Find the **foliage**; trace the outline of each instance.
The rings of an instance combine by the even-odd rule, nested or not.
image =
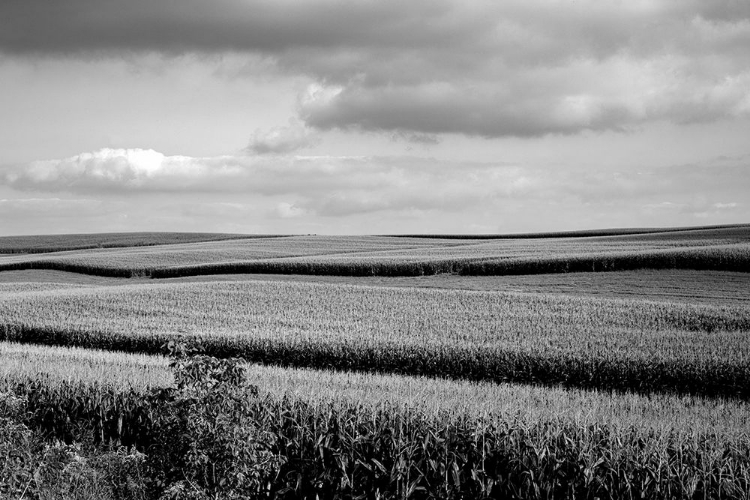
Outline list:
[[[293,397],[276,398],[257,396],[248,398],[249,424],[273,440],[273,445],[257,447],[258,441],[253,441],[254,452],[278,454],[285,460],[274,459],[273,470],[261,471],[263,488],[246,480],[244,493],[213,482],[204,460],[206,456],[217,457],[220,449],[246,448],[245,435],[237,434],[237,442],[203,442],[195,435],[185,437],[198,453],[181,460],[181,472],[160,461],[169,455],[166,443],[180,450],[187,450],[167,431],[162,432],[161,450],[152,445],[149,473],[162,480],[164,498],[235,498],[267,496],[282,498],[516,498],[746,498],[750,487],[750,438],[747,434],[730,439],[725,436],[660,434],[631,427],[619,428],[604,424],[580,424],[570,420],[543,420],[533,424],[511,420],[488,422],[481,419],[445,419],[402,408],[385,405],[376,409],[354,404],[349,406],[311,405]],[[249,453],[221,455],[241,470],[256,470],[265,466]],[[63,447],[57,451],[70,471],[77,451]],[[220,436],[235,424],[213,427]],[[206,418],[202,409],[192,413],[198,419]],[[146,397],[134,403],[150,407]],[[167,469],[160,475],[157,469],[160,463]],[[223,468],[228,477],[232,481],[232,472]],[[216,390],[221,384],[208,382]],[[212,427],[200,426],[201,432]]]
[[[257,426],[254,413],[254,400],[258,395],[258,387],[247,384],[241,359],[219,359],[200,354],[180,343],[170,342],[169,346],[173,360],[170,366],[174,371],[176,387],[155,391],[151,403],[155,411],[150,423],[155,434],[154,443],[149,449],[149,462],[156,479],[156,487],[165,489],[162,498],[178,500],[193,498],[241,498],[265,496],[282,463],[281,457],[272,452],[275,442],[275,435]]]
[[[40,500],[65,498],[85,500],[108,499],[138,500],[147,498],[144,486],[144,462],[145,456],[134,449],[119,447],[104,449],[85,447],[80,444],[68,444],[58,441],[45,446],[37,468],[34,473],[35,491]]]
[[[122,447],[99,449],[89,446],[83,447],[79,444],[66,444],[57,440],[50,444],[45,444],[39,435],[35,435],[23,422],[29,419],[26,398],[0,392],[0,498],[26,498],[43,500],[66,499],[126,499],[133,500],[144,499],[143,475],[144,455],[135,450]]]
[[[26,399],[12,394],[0,392],[0,479],[0,498],[10,498],[23,496],[33,482],[33,471],[36,456],[35,449],[38,445],[35,441],[32,432],[21,422],[26,412]]]

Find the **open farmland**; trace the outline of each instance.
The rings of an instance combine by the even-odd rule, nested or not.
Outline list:
[[[478,240],[392,237],[340,237],[304,236],[212,242],[132,248],[73,251],[46,255],[0,256],[0,270],[50,269],[116,277],[148,276],[158,278],[229,273],[247,273],[404,276],[446,273],[473,275],[535,274],[559,272],[628,270],[646,268],[661,269],[702,269],[747,272],[750,268],[750,226],[731,226],[708,229],[611,236],[584,237]]]
[[[486,292],[284,282],[239,282],[155,283],[124,286],[77,287],[39,291],[36,285],[1,295],[0,304],[0,335],[9,340],[155,353],[165,341],[180,333],[202,338],[210,351],[223,356],[239,355],[258,362],[320,368],[334,366],[360,370],[498,381],[517,381],[612,389],[649,391],[660,390],[750,397],[750,309],[745,305],[688,304],[498,292]]]

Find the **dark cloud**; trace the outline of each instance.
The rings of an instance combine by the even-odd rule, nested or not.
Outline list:
[[[418,131],[418,137],[424,134],[459,133],[486,137],[509,136],[527,137],[552,133],[572,134],[584,129],[603,130],[621,130],[636,121],[638,111],[629,109],[624,103],[609,102],[590,95],[564,96],[545,93],[543,88],[536,91],[530,88],[524,93],[518,82],[500,82],[495,85],[473,85],[471,89],[445,84],[429,84],[417,87],[412,86],[375,88],[352,86],[344,88],[327,98],[303,100],[300,107],[302,118],[311,126],[323,129],[338,128],[356,128],[366,130],[395,130],[409,138],[409,131]]]
[[[122,51],[154,51],[172,53],[196,51],[207,52],[228,50],[279,53],[297,48],[329,49],[345,46],[364,46],[383,45],[393,47],[414,46],[421,47],[447,46],[464,35],[460,26],[452,34],[454,23],[450,20],[456,6],[447,1],[416,0],[412,2],[341,2],[337,0],[306,1],[274,0],[217,0],[210,2],[199,0],[73,0],[51,2],[44,0],[4,0],[0,6],[0,48],[9,53],[58,53]]]
[[[489,137],[573,134],[586,130],[627,130],[649,121],[697,122],[750,115],[750,2],[732,0],[640,1],[592,0],[566,3],[518,0],[462,2],[458,0],[365,1],[179,0],[3,0],[0,4],[0,51],[16,57],[38,56],[115,57],[133,53],[188,54],[241,53],[265,61],[272,70],[312,78],[316,83],[299,101],[300,116],[308,125],[322,129],[351,128],[425,137],[445,132]],[[249,147],[249,151],[289,152],[294,144],[275,146],[259,136]]]

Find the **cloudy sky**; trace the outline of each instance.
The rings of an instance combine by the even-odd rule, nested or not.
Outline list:
[[[502,233],[592,228],[678,226],[750,222],[750,3],[746,0],[489,0],[57,0],[1,0],[0,17],[0,235],[108,231],[210,231],[256,233]]]

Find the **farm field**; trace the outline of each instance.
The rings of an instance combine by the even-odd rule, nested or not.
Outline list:
[[[155,233],[141,232],[139,233],[72,234],[37,236],[18,236],[0,237],[0,254],[14,254],[43,253],[100,248],[111,248],[149,246],[184,243],[192,243],[208,241],[219,241],[237,239],[250,239],[256,237],[250,235],[211,233],[169,233],[161,232]],[[269,235],[264,237],[274,237]]]
[[[503,291],[617,298],[647,299],[653,301],[722,304],[747,304],[750,300],[750,273],[718,271],[672,270],[644,270],[624,271],[613,273],[562,273],[527,275],[491,276],[473,276],[450,274],[387,277],[371,276],[356,277],[342,276],[251,274],[227,274],[166,278],[159,281],[167,283],[187,283],[215,281],[273,281],[363,285],[367,286],[427,288],[482,291]],[[0,271],[0,288],[5,284],[8,291],[15,291],[22,285],[28,287],[34,282],[39,290],[77,286],[107,286],[145,284],[152,282],[147,278],[110,278],[69,272],[49,270]]]
[[[248,396],[256,423],[276,437],[275,446],[286,458],[277,481],[300,497],[316,492],[366,491],[373,486],[404,496],[409,490],[440,497],[501,495],[525,498],[544,498],[537,489],[564,495],[608,492],[616,498],[633,495],[660,496],[668,492],[680,497],[745,498],[749,484],[750,442],[746,402],[661,395],[650,397],[511,385],[479,384],[419,378],[288,369],[254,366],[249,368],[249,378],[262,389],[258,396]],[[42,424],[60,435],[70,431],[70,421],[94,420],[96,431],[132,442],[139,440],[138,423],[144,413],[147,388],[170,382],[165,358],[106,353],[84,350],[22,346],[0,343],[0,367],[0,389],[11,387],[28,398]],[[97,378],[117,368],[124,378]]]
[[[418,411],[435,418],[517,422],[528,426],[540,421],[569,421],[583,425],[606,424],[621,429],[635,428],[645,432],[652,430],[659,433],[675,431],[684,436],[710,433],[734,439],[744,439],[750,426],[750,404],[741,401],[665,394],[642,395],[510,384],[500,384],[363,373],[287,368],[251,364],[247,366],[249,379],[267,395],[280,399],[286,396],[321,408],[333,404],[338,407],[400,408],[404,411]],[[0,342],[0,390],[44,376],[50,386],[68,384],[141,391],[170,385],[173,381],[166,356],[144,355],[65,347],[39,346]]]
[[[0,256],[0,390],[25,397],[31,410],[27,423],[51,438],[78,440],[84,422],[96,443],[115,442],[149,448],[153,395],[177,381],[162,354],[169,340],[199,341],[204,353],[221,358],[241,355],[249,382],[259,388],[246,394],[253,423],[275,436],[270,448],[283,462],[270,489],[279,498],[347,497],[380,490],[395,498],[631,498],[750,498],[750,234],[750,225],[634,234],[493,239],[422,237],[288,237],[212,240],[172,243],[153,234],[151,246],[128,246]]]
[[[708,229],[593,237],[478,240],[393,237],[356,237],[300,236],[109,249],[84,250],[41,255],[0,255],[0,270],[49,269],[115,277],[147,276],[161,278],[213,274],[244,273],[406,276],[444,273],[448,272],[473,275],[535,274],[555,272],[676,268],[746,272],[750,267],[750,226],[733,226]]]
[[[157,281],[144,284],[67,288],[58,284],[45,291],[45,284],[2,285],[6,292],[0,296],[0,335],[8,340],[156,353],[164,342],[178,334],[201,338],[214,353],[242,356],[252,361],[319,368],[338,366],[361,371],[386,371],[411,375],[429,375],[480,380],[530,382],[609,389],[650,391],[661,390],[750,397],[750,309],[744,304],[695,304],[505,292],[489,292],[270,281],[171,283]]]

